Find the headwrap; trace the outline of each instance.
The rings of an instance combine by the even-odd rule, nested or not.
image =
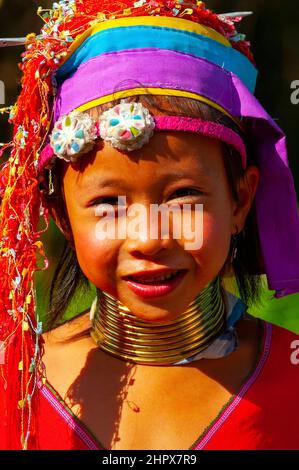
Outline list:
[[[38,405],[37,383],[43,372],[41,359],[43,351],[41,336],[42,326],[36,314],[36,299],[34,285],[34,271],[47,268],[48,263],[40,237],[48,228],[49,212],[39,189],[39,176],[53,158],[53,152],[44,152],[54,125],[74,111],[83,112],[95,106],[115,99],[144,94],[150,94],[188,97],[204,102],[228,115],[241,124],[258,165],[261,176],[255,199],[258,230],[262,257],[269,288],[274,290],[277,298],[299,291],[299,223],[293,177],[288,164],[285,135],[253,95],[257,75],[248,41],[236,31],[235,23],[241,21],[242,15],[217,15],[206,8],[203,2],[194,0],[158,1],[65,0],[54,3],[51,10],[37,10],[45,23],[39,35],[29,34],[26,39],[26,49],[22,56],[22,90],[15,105],[10,110],[10,121],[14,126],[13,140],[2,149],[11,147],[10,159],[1,167],[0,178],[1,215],[0,228],[1,267],[0,322],[1,339],[6,347],[5,365],[1,368],[4,379],[9,432],[7,448],[37,448],[35,419]]]

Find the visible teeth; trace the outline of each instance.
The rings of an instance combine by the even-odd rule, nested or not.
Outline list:
[[[172,273],[171,274],[155,276],[153,277],[137,277],[131,276],[132,279],[137,282],[143,282],[148,283],[155,282],[159,282],[167,280],[175,276],[178,272],[179,271],[176,271]]]

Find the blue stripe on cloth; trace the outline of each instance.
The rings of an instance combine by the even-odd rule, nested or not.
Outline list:
[[[241,299],[238,299],[235,304],[230,314],[227,318],[227,326],[228,328],[235,325],[235,324],[242,316],[245,312],[246,306]]]
[[[227,318],[225,331],[217,338],[204,350],[196,355],[177,362],[172,365],[181,365],[190,363],[202,359],[215,359],[227,356],[228,355],[235,351],[238,345],[238,339],[237,332],[235,328],[235,325],[240,318],[246,313],[246,305],[243,301],[233,294],[226,290],[223,291],[226,297],[227,305]]]
[[[80,66],[90,59],[105,53],[113,52],[123,50],[154,48],[160,49],[173,50],[205,59],[238,76],[252,93],[254,92],[257,78],[257,70],[248,58],[233,48],[224,45],[210,38],[194,33],[171,28],[152,26],[131,26],[112,28],[96,33],[85,40],[73,53],[61,67],[57,70],[56,75],[57,82],[60,83],[73,74]]]

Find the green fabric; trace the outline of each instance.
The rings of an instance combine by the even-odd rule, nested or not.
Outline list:
[[[299,294],[294,294],[278,299],[272,298],[274,291],[265,290],[264,295],[264,307],[261,309],[257,307],[252,307],[248,310],[255,316],[263,319],[271,323],[276,324],[289,330],[299,334]]]

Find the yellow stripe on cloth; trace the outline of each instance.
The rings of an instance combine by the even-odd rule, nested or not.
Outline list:
[[[234,121],[240,128],[241,126],[239,120],[231,115],[222,107],[204,96],[182,90],[163,88],[144,88],[134,88],[126,90],[123,90],[107,95],[101,97],[84,104],[75,109],[77,111],[83,112],[102,104],[106,103],[123,98],[138,95],[154,95],[175,96],[182,97],[191,98],[209,105],[215,109],[216,109],[224,114]]]
[[[100,31],[118,27],[135,26],[151,26],[171,28],[201,35],[209,38],[228,47],[232,47],[229,41],[221,34],[209,27],[181,18],[176,18],[164,16],[140,16],[136,17],[129,17],[119,18],[112,20],[102,21],[92,26],[74,40],[70,47],[67,55],[61,65],[77,50],[86,39],[96,34]]]

